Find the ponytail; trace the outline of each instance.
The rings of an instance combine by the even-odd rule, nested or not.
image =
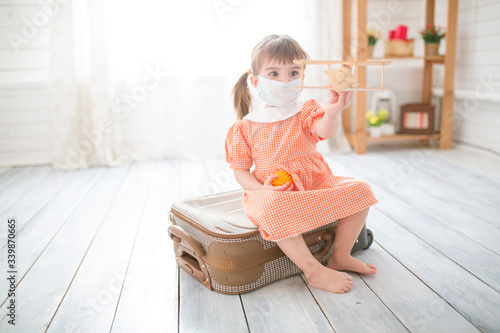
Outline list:
[[[251,104],[251,94],[248,85],[247,80],[249,75],[247,71],[243,75],[242,74],[233,88],[232,93],[234,99],[233,104],[239,121],[250,112],[249,111]]]

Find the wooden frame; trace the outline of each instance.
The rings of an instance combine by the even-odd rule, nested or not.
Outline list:
[[[429,139],[439,140],[441,150],[451,148],[454,92],[455,53],[456,45],[458,8],[458,0],[448,0],[446,47],[446,56],[429,56],[419,57],[424,60],[422,102],[430,104],[432,85],[432,69],[434,64],[443,64],[445,68],[444,83],[444,92],[442,105],[441,122],[440,128],[436,128],[437,134],[401,134],[373,139],[366,134],[366,122],[365,115],[367,108],[365,91],[359,91],[355,97],[354,130],[351,129],[351,113],[350,108],[342,113],[342,122],[347,138],[357,154],[366,153],[366,145],[368,141],[407,140],[418,140],[425,141]],[[343,60],[352,61],[367,62],[367,35],[363,33],[357,33],[357,54],[353,57],[351,53],[351,16],[352,0],[343,0]],[[356,28],[358,32],[364,32],[367,26],[367,0],[357,0],[357,12],[353,14],[358,17]],[[435,0],[426,0],[426,11],[425,24],[434,24],[435,9]],[[358,83],[362,87],[366,87],[366,67],[360,66],[357,72]],[[407,57],[413,59],[417,57]]]
[[[400,128],[399,133],[412,134],[433,134],[434,130],[434,108],[431,104],[423,103],[421,104],[408,104],[401,106],[400,121]]]

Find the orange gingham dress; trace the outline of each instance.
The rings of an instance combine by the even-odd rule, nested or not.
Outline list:
[[[348,177],[334,176],[320,153],[316,151],[316,143],[321,139],[313,131],[314,124],[324,116],[325,108],[313,100],[306,101],[300,111],[287,119],[269,123],[254,122],[244,118],[233,125],[228,132],[225,142],[226,160],[234,170],[249,170],[255,164],[252,174],[262,183],[271,175],[280,170],[284,170],[291,175],[295,184],[295,191],[251,190],[244,190],[243,206],[245,213],[258,228],[263,238],[270,241],[277,241],[293,237],[353,214],[378,203],[371,189],[366,182]]]

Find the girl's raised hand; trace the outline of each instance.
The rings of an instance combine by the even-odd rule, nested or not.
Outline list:
[[[289,191],[293,190],[294,185],[288,186],[291,184],[288,182],[280,186],[273,186],[272,183],[272,181],[279,175],[273,174],[269,176],[264,183],[262,189],[265,190],[285,191]]]
[[[328,104],[326,108],[326,113],[333,114],[338,114],[347,108],[351,104],[351,100],[353,95],[353,91],[342,91],[339,95],[335,90],[331,90],[331,94],[329,98]]]

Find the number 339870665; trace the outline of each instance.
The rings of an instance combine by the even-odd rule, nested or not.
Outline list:
[[[16,220],[14,219],[8,219],[8,248],[7,253],[8,251],[8,257],[7,257],[9,268],[13,269],[15,267],[16,259],[16,254],[15,250],[16,246],[15,242]]]

